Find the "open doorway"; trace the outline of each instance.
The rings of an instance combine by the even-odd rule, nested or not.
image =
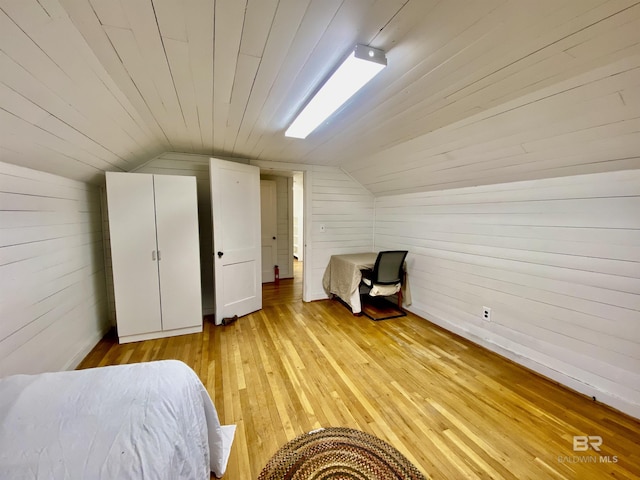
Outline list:
[[[301,172],[268,170],[261,173],[261,207],[263,263],[262,267],[263,305],[302,300],[304,265],[304,202],[303,198],[304,192],[303,174]]]
[[[303,174],[300,172],[295,172],[293,178],[293,247],[294,265],[296,260],[301,263],[304,261],[304,191]]]
[[[294,277],[295,289],[300,295],[302,299],[302,292],[304,256],[304,180],[304,176],[302,172],[294,172],[293,179],[293,207],[292,211],[293,217],[293,237]]]

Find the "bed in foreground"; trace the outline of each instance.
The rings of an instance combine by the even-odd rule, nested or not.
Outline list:
[[[216,411],[206,390],[193,370],[180,361],[167,360],[154,362],[34,375],[16,375],[0,380],[0,478],[43,479],[180,479],[209,479],[211,470],[218,478],[224,474],[236,426],[221,426]]]

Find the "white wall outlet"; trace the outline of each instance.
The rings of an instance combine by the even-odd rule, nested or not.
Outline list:
[[[491,308],[484,306],[483,305],[482,315],[482,319],[488,322],[491,321]]]

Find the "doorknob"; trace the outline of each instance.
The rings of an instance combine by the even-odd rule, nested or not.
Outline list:
[[[271,238],[274,240],[276,240],[276,237],[274,236]]]
[[[220,259],[223,255],[223,252],[222,251],[218,251],[217,254]]]

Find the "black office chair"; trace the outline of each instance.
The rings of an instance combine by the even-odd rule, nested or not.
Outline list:
[[[398,299],[398,309],[402,312],[402,287],[404,275],[404,261],[409,251],[397,250],[394,251],[382,251],[378,254],[373,270],[363,270],[360,288],[360,293],[371,295],[373,293],[378,296],[389,296],[397,294]],[[382,294],[377,291],[382,290]]]

